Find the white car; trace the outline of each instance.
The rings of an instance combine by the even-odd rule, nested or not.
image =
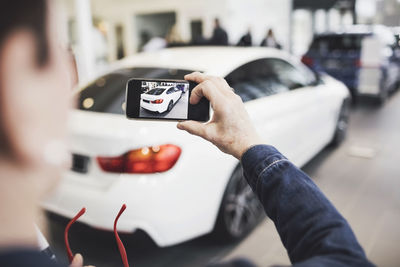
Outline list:
[[[239,161],[223,153],[210,143],[177,129],[176,122],[166,122],[134,121],[126,119],[124,113],[125,89],[127,80],[134,77],[149,78],[182,79],[185,74],[194,71],[203,71],[208,74],[224,77],[241,97],[254,124],[266,143],[276,147],[298,166],[302,166],[328,144],[341,142],[347,127],[349,91],[343,84],[328,76],[317,77],[297,59],[282,51],[265,48],[202,47],[176,48],[140,54],[117,63],[109,73],[99,78],[82,90],[79,97],[79,109],[72,111],[70,120],[71,148],[73,155],[73,165],[71,170],[65,173],[64,178],[56,193],[42,204],[48,211],[71,218],[84,206],[88,211],[79,221],[96,228],[112,230],[114,217],[124,202],[128,208],[120,219],[118,229],[125,232],[145,231],[160,246],[170,246],[212,232],[233,239],[242,237],[254,228],[263,212],[257,199],[242,176]]]
[[[154,112],[163,113],[167,111],[171,111],[173,107],[176,103],[180,99],[182,95],[182,91],[175,87],[168,87],[166,88],[158,87],[145,93],[141,94],[140,106],[144,109]]]

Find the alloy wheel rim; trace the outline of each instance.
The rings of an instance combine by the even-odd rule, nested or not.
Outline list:
[[[227,228],[232,235],[238,237],[249,230],[250,230],[253,225],[257,223],[260,213],[262,209],[260,204],[256,196],[240,172],[236,172],[235,176],[233,178],[233,183],[230,187],[230,189],[227,193],[226,202],[224,209],[224,215]]]

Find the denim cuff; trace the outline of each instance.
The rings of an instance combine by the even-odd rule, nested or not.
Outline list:
[[[263,171],[274,163],[281,160],[287,160],[277,149],[271,146],[267,145],[257,145],[248,149],[243,155],[241,159],[241,163],[243,168],[244,175],[251,187],[255,190],[258,178]]]

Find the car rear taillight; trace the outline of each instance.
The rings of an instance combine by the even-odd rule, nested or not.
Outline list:
[[[310,67],[311,66],[313,65],[313,60],[312,58],[307,56],[303,56],[301,60],[303,64],[304,64]]]
[[[163,103],[163,99],[158,99],[150,102],[154,104],[159,104]]]
[[[374,63],[370,64],[372,63],[367,64],[369,63],[364,62],[359,59],[354,61],[356,62],[354,63],[356,67],[361,68],[374,68],[378,69],[382,67],[380,64]]]
[[[118,157],[97,157],[97,161],[103,171],[114,173],[154,173],[167,171],[173,167],[179,158],[181,153],[181,148],[175,145],[169,144],[159,146],[147,147],[130,151]]]

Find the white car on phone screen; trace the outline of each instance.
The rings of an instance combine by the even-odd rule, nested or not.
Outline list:
[[[141,94],[141,98],[140,103],[141,108],[154,112],[163,113],[169,111],[171,111],[175,104],[178,102],[182,95],[182,90],[175,87],[167,87],[165,88],[161,87],[157,87],[145,93]]]
[[[107,73],[83,88],[79,93],[78,109],[72,111],[70,120],[72,167],[64,176],[61,184],[55,194],[42,204],[48,211],[71,218],[84,206],[88,211],[79,221],[96,228],[112,230],[114,217],[124,202],[128,206],[118,225],[119,230],[126,232],[144,231],[160,246],[170,246],[211,232],[229,239],[241,238],[256,226],[263,213],[257,198],[243,178],[238,160],[221,152],[210,143],[176,128],[176,122],[127,120],[124,111],[126,82],[132,78],[167,79],[182,79],[185,74],[195,71],[202,71],[208,74],[223,77],[243,100],[253,122],[265,142],[276,147],[298,166],[302,166],[330,143],[340,143],[346,131],[349,107],[349,91],[342,83],[328,76],[318,77],[297,59],[282,51],[265,48],[204,47],[169,48],[161,51],[138,54],[119,62]]]

